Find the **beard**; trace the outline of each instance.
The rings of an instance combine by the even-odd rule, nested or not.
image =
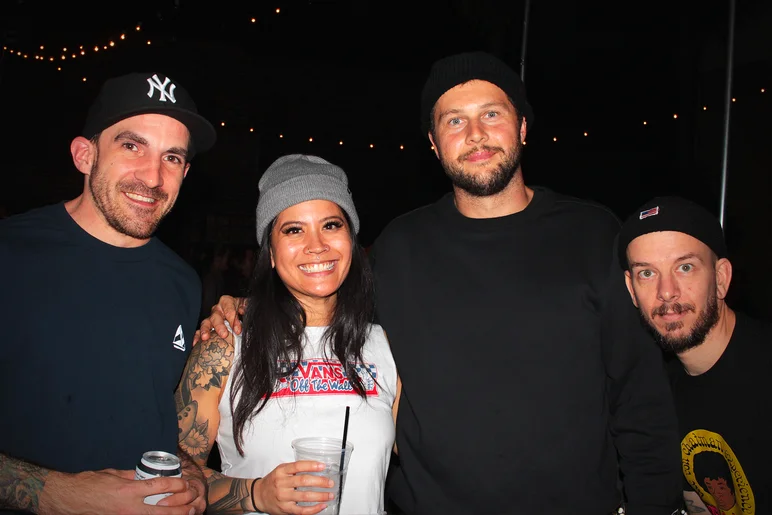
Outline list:
[[[450,179],[454,187],[460,188],[472,196],[481,197],[491,196],[499,193],[507,187],[520,168],[523,146],[519,141],[507,154],[502,147],[479,146],[457,158],[455,162],[447,159],[440,153],[440,159],[446,174]],[[465,172],[463,165],[465,160],[474,153],[479,151],[492,152],[501,152],[505,156],[500,164],[488,174],[473,174]]]
[[[679,314],[687,311],[696,312],[695,308],[692,304],[666,303],[652,310],[651,316],[647,316],[639,309],[639,315],[644,326],[663,350],[678,354],[699,346],[704,342],[708,334],[718,322],[719,316],[715,283],[709,293],[707,306],[698,316],[689,334],[677,337],[668,335],[667,333],[681,329],[683,325],[683,321],[672,322],[665,325],[666,334],[662,334],[653,324],[652,320],[657,316],[661,316],[668,312]]]
[[[99,157],[98,152],[91,169],[89,181],[89,190],[95,204],[110,227],[120,233],[136,239],[147,239],[151,237],[157,228],[160,222],[169,212],[173,203],[169,203],[159,214],[139,208],[122,208],[115,197],[125,192],[133,193],[154,199],[159,203],[164,203],[168,201],[169,195],[158,188],[149,188],[140,181],[123,180],[112,187],[109,183],[107,174],[99,168]],[[110,188],[114,188],[114,196],[110,195]]]

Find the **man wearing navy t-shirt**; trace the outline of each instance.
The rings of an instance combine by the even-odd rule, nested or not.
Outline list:
[[[0,322],[5,331],[0,350],[0,513],[70,514],[151,513],[174,515],[202,514],[206,507],[205,483],[199,469],[180,452],[184,477],[134,481],[134,469],[144,452],[158,450],[177,453],[177,422],[173,394],[192,343],[200,302],[200,281],[190,266],[151,235],[173,206],[194,154],[211,148],[216,138],[213,126],[199,114],[189,94],[171,78],[155,73],[134,73],[107,80],[89,111],[83,133],[69,144],[73,163],[84,176],[83,194],[72,200],[38,209],[0,221],[0,282],[3,286]],[[153,508],[143,502],[148,495],[171,493]]]

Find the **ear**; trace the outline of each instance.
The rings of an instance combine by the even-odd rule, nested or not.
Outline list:
[[[524,117],[520,128],[520,138],[522,143],[524,143],[526,139],[527,129],[527,121]]]
[[[432,144],[435,154],[438,159],[440,158],[439,154],[438,147],[433,138],[431,131],[428,134],[429,139]]]
[[[639,307],[637,301],[632,284],[632,279],[630,271],[628,270],[624,271],[625,277],[625,282],[633,304],[637,308]]]
[[[89,140],[81,136],[77,136],[71,143],[70,149],[72,158],[75,166],[79,171],[85,175],[90,175],[91,171],[97,152],[96,146]]]
[[[189,164],[191,163],[186,163],[183,174],[183,178],[185,178],[187,175],[191,165]]]
[[[721,258],[716,263],[715,267],[716,279],[717,297],[722,300],[726,298],[732,277],[732,266],[730,261],[726,258]]]

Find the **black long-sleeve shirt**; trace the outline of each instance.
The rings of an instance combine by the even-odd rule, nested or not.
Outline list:
[[[537,188],[530,204],[520,213],[492,219],[470,219],[458,213],[451,195],[394,220],[381,234],[371,252],[376,280],[378,318],[389,338],[403,386],[397,425],[397,441],[401,464],[391,490],[391,498],[408,514],[539,513],[601,514],[614,512],[625,494],[628,514],[669,514],[679,507],[681,497],[679,448],[676,418],[660,352],[641,326],[614,254],[613,240],[620,226],[615,216],[604,207]]]

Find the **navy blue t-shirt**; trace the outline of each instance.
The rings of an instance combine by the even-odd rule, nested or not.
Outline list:
[[[0,346],[0,452],[58,471],[73,473],[108,468],[133,469],[144,451],[153,450],[176,452],[177,423],[174,393],[192,344],[200,302],[200,282],[194,270],[155,237],[141,247],[128,249],[111,246],[91,236],[77,225],[61,203],[27,212],[0,222],[0,324],[4,333]]]

